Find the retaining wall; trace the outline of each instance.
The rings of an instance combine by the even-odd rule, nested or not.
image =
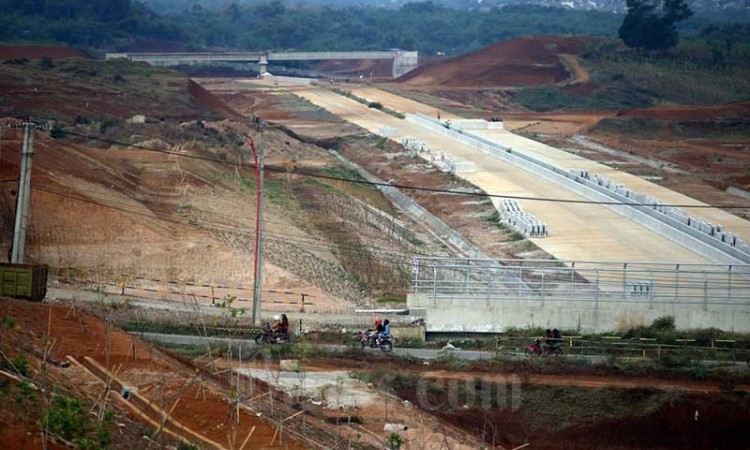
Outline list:
[[[406,300],[411,314],[424,317],[428,332],[476,332],[499,333],[510,327],[533,327],[574,329],[584,333],[614,331],[650,324],[655,319],[666,315],[674,316],[677,329],[714,328],[736,332],[750,332],[750,310],[744,305],[718,307],[710,305],[707,311],[699,305],[669,304],[655,304],[650,307],[641,303],[629,304],[625,302],[615,303],[600,303],[598,308],[593,308],[590,302],[562,302],[548,303],[542,306],[539,300],[507,300],[488,304],[483,298],[471,299],[440,300],[437,305],[427,294],[410,294]]]

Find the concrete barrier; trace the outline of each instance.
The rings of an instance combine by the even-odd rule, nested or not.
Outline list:
[[[639,325],[647,325],[657,318],[667,315],[675,317],[675,324],[678,329],[713,328],[742,333],[750,332],[750,310],[744,305],[713,307],[707,310],[678,303],[668,304],[656,304],[649,307],[641,303],[629,304],[625,302],[611,303],[601,302],[598,309],[592,307],[591,302],[563,302],[542,306],[538,300],[508,300],[487,305],[484,299],[457,299],[437,307],[432,307],[433,301],[426,294],[410,294],[407,299],[411,314],[422,313],[429,332],[475,332],[500,333],[511,327],[533,327],[573,329],[585,333],[615,331]]]
[[[421,326],[415,326],[411,327],[391,327],[391,335],[396,338],[397,342],[402,341],[409,339],[415,339],[424,342],[426,338],[426,332],[425,327]]]

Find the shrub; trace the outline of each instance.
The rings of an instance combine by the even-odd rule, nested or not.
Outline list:
[[[110,443],[110,435],[105,425],[99,426],[92,419],[85,404],[81,400],[58,395],[53,400],[50,406],[45,412],[39,423],[40,428],[45,428],[50,433],[74,444],[78,447],[85,450],[106,449]]]
[[[700,380],[704,379],[708,376],[707,371],[705,365],[699,361],[696,361],[693,365],[691,369],[691,371],[693,378]]]
[[[370,108],[381,110],[383,109],[383,105],[381,103],[377,102],[371,102],[366,105]]]
[[[651,329],[658,332],[666,332],[675,330],[675,320],[673,316],[663,316],[654,320],[651,325]]]

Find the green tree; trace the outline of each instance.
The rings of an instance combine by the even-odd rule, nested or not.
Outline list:
[[[627,0],[628,12],[618,31],[619,36],[628,47],[650,50],[665,50],[676,46],[679,40],[676,24],[692,16],[693,12],[684,0]]]

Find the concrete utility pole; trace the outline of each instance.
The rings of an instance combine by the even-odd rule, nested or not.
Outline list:
[[[248,138],[248,142],[253,150],[255,161],[256,187],[256,222],[255,245],[254,282],[252,319],[254,327],[260,325],[261,311],[262,267],[263,216],[264,166],[263,141],[265,124],[256,117],[257,128],[260,132],[260,141],[257,152],[252,138]]]
[[[19,177],[14,234],[11,257],[11,263],[20,264],[24,264],[26,233],[30,207],[32,158],[34,153],[33,146],[35,128],[46,128],[46,125],[39,124],[28,120],[20,122],[12,123],[11,127],[23,127],[23,140],[21,156],[21,167]]]

